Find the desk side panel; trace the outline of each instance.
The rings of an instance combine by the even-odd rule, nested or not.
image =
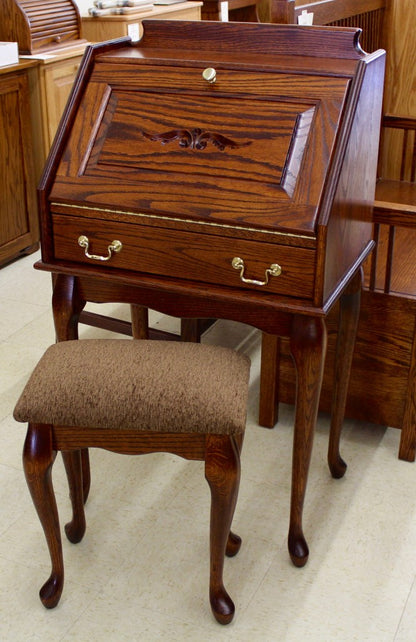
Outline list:
[[[343,162],[332,208],[325,233],[326,252],[321,254],[325,257],[322,301],[325,302],[342,283],[343,278],[349,275],[352,268],[366,250],[372,238],[372,211],[374,200],[383,88],[385,59],[384,53],[380,52],[365,63],[362,85]]]

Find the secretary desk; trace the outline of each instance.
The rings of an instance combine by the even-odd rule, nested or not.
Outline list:
[[[274,337],[288,337],[297,373],[297,391],[293,448],[293,471],[288,550],[295,565],[304,566],[309,553],[302,526],[302,515],[326,349],[326,315],[336,300],[340,300],[340,328],[334,382],[329,464],[333,477],[343,476],[346,467],[338,447],[358,315],[362,264],[372,249],[371,209],[374,193],[385,57],[383,50],[367,55],[360,49],[358,29],[239,23],[143,21],[144,37],[136,44],[125,38],[88,47],[63,116],[39,188],[43,255],[36,267],[54,273],[53,310],[58,341],[77,338],[78,318],[86,302],[124,302],[183,318],[222,318],[243,321]],[[64,454],[68,477],[87,473],[86,452],[75,451]],[[122,369],[122,363],[108,366]]]

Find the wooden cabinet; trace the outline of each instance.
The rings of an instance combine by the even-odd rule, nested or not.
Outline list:
[[[19,50],[21,54],[31,54],[53,50],[73,44],[80,41],[80,28],[81,24],[79,11],[75,0],[2,0],[0,11],[1,15],[0,24],[0,40],[15,41],[19,43]]]
[[[42,134],[41,150],[42,164],[44,163],[48,154],[71,90],[86,46],[82,45],[69,49],[64,52],[54,53],[38,57],[38,77],[40,100],[40,126]]]
[[[39,231],[36,187],[56,132],[76,75],[85,47],[83,45],[58,53],[52,53],[35,56],[21,57],[20,64],[0,69],[0,266],[22,254],[29,253],[37,249],[39,241]]]
[[[130,36],[134,40],[138,40],[143,34],[142,21],[148,19],[185,20],[200,20],[201,16],[201,8],[202,2],[187,1],[170,5],[154,5],[151,11],[140,11],[127,15],[114,15],[98,17],[82,17],[82,30],[83,36],[92,42],[99,42],[109,40],[123,36]]]
[[[28,72],[34,63],[27,62],[0,69],[0,266],[20,255],[34,251],[38,247],[39,235],[35,172],[34,168]]]

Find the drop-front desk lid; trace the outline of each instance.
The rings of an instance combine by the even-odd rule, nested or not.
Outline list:
[[[193,279],[234,285],[223,275],[238,251],[252,257],[251,272],[264,271],[256,262],[283,262],[281,279],[270,279],[269,291],[324,304],[371,248],[370,206],[373,200],[384,67],[384,51],[367,55],[358,47],[359,30],[239,23],[145,21],[142,41],[132,44],[128,38],[88,48],[58,132],[40,188],[43,225],[43,260],[50,264],[91,260],[69,248],[68,233],[91,236],[98,248],[110,234],[127,235],[136,249],[112,256],[107,269],[119,268],[189,279],[181,258],[185,247],[194,247],[194,260],[207,257],[213,245],[220,252],[203,274],[191,271]],[[139,251],[149,252],[145,268],[133,255]],[[259,287],[241,280],[236,287]],[[168,257],[170,273],[160,257]],[[232,268],[229,279],[239,278]]]

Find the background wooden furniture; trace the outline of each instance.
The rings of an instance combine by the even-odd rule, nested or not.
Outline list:
[[[386,76],[384,98],[384,113],[393,114],[408,118],[416,119],[416,92],[408,88],[415,88],[416,80],[416,41],[414,27],[416,23],[416,3],[412,0],[389,0],[387,6],[386,23],[386,46],[388,53],[386,61]],[[381,176],[388,178],[397,178],[401,160],[399,146],[387,144],[381,146],[380,163]]]
[[[377,266],[377,280],[370,279],[370,267],[367,271],[366,287],[362,296],[361,316],[352,368],[346,411],[347,416],[374,423],[396,427],[402,429],[399,458],[414,462],[416,449],[415,332],[416,311],[415,260],[416,236],[414,219],[415,193],[412,186],[403,207],[400,194],[396,193],[396,206],[388,211],[376,202],[374,217],[376,228],[377,251],[372,264]],[[310,10],[315,12],[315,18],[323,22],[337,17],[339,25],[354,19],[348,15],[342,16],[339,12],[350,14],[354,7],[359,7],[361,20],[366,17],[379,32],[372,35],[376,42],[387,48],[387,68],[384,98],[385,109],[406,116],[397,121],[409,124],[416,119],[416,96],[407,89],[415,83],[414,57],[416,53],[416,42],[414,38],[414,23],[416,19],[416,7],[414,2],[408,0],[383,2],[333,0],[335,1],[311,3]],[[382,134],[379,161],[379,175],[385,179],[402,180],[402,136],[396,132],[387,131]],[[337,333],[335,310],[328,318],[329,337],[327,359],[320,408],[329,411],[332,382],[331,367]],[[280,388],[270,388],[267,403],[274,394],[283,401],[293,401],[293,369],[287,357],[287,348],[282,344]],[[277,0],[272,6],[284,8],[289,21],[306,6],[304,1],[289,2]],[[409,153],[405,178],[408,182],[415,180],[410,172],[411,157]],[[395,250],[394,266],[388,257],[393,247],[393,239]],[[378,185],[378,197],[383,197],[384,183]],[[365,28],[365,23],[360,23],[357,18],[356,24]]]
[[[19,65],[0,69],[1,100],[0,143],[1,147],[0,174],[1,189],[0,264],[37,249],[39,240],[39,230],[36,188],[62,113],[70,92],[85,46],[80,33],[80,17],[76,4],[71,0],[28,1],[22,0],[3,0],[0,11],[0,39],[18,42],[20,54],[35,54],[21,57]]]
[[[117,38],[121,36],[129,36],[137,40],[143,34],[142,20],[147,19],[190,20],[199,20],[201,17],[201,8],[202,2],[189,0],[186,2],[182,2],[170,5],[154,5],[151,11],[139,11],[126,15],[114,15],[98,17],[87,16],[82,18],[82,31],[84,36],[91,42],[99,42]]]
[[[363,30],[360,42],[364,50],[370,52],[385,46],[384,41],[384,22],[387,0],[318,0],[314,2],[309,0],[270,0],[270,16],[272,22],[292,24],[297,24],[299,15],[305,10],[314,14],[313,23],[321,25],[358,27]]]
[[[376,250],[372,257],[369,289],[373,292],[381,289],[385,295],[391,295],[390,307],[398,296],[409,315],[409,323],[398,323],[398,314],[396,320],[396,332],[400,337],[403,332],[403,339],[401,343],[408,352],[407,366],[404,377],[394,389],[397,396],[397,389],[401,392],[399,421],[392,423],[402,428],[399,452],[400,458],[414,462],[416,454],[416,291],[416,284],[414,264],[416,233],[415,223],[416,209],[416,119],[386,115],[383,119],[382,142],[386,149],[393,149],[393,143],[400,144],[401,161],[398,175],[396,179],[380,177],[377,183],[373,217],[375,230]],[[391,134],[396,135],[396,140],[391,138]]]
[[[58,51],[51,52],[46,55],[39,54],[30,58],[37,60],[37,79],[40,104],[40,108],[38,112],[39,144],[36,151],[39,157],[39,163],[43,167],[49,152],[63,112],[69,96],[85,50],[85,43],[80,46],[71,47]]]
[[[81,43],[81,22],[78,8],[75,0],[2,0],[0,27],[0,40],[18,42],[20,54],[33,54]]]
[[[401,428],[399,458],[414,462],[416,451],[416,282],[414,271],[416,198],[415,169],[416,165],[415,140],[416,120],[388,116],[383,119],[383,140],[388,139],[389,129],[400,130],[403,153],[403,159],[397,181],[380,179],[377,185],[374,213],[376,248],[367,267],[366,285],[362,295],[361,312],[353,361],[346,410],[346,416],[369,422]],[[330,411],[332,376],[331,369],[333,362],[337,332],[337,320],[335,311],[328,317],[329,337],[326,367],[320,405],[321,410]],[[280,397],[282,401],[294,402],[294,374],[287,347],[283,344],[280,365]]]
[[[202,20],[224,20],[248,22],[255,22],[259,19],[257,10],[260,0],[228,0],[227,2],[223,2],[223,0],[203,0],[203,4],[201,14]]]
[[[5,263],[20,255],[32,252],[38,248],[39,234],[38,214],[35,183],[35,169],[33,153],[33,142],[31,126],[30,93],[30,83],[29,76],[34,66],[34,62],[22,62],[16,65],[0,68],[0,265]]]
[[[299,14],[306,9],[313,12],[315,24],[329,24],[341,26],[357,26],[363,29],[361,44],[366,51],[373,51],[380,47],[387,49],[387,59],[383,111],[390,114],[398,114],[404,117],[416,118],[416,91],[409,91],[409,87],[414,87],[416,80],[416,69],[414,62],[416,55],[416,40],[414,36],[414,26],[416,22],[416,3],[412,0],[272,0],[262,3],[260,14],[262,19],[285,23],[295,23]],[[394,176],[400,164],[400,158],[389,148],[381,146],[382,173],[384,177]]]

